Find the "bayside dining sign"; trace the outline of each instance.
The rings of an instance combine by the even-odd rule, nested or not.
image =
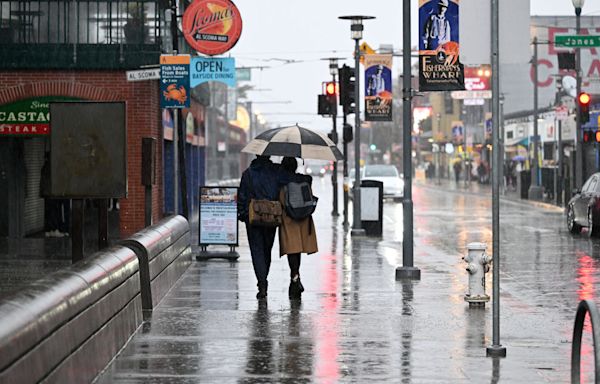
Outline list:
[[[184,37],[192,49],[196,50],[197,52],[211,56],[222,54],[230,50],[238,42],[242,29],[242,20],[238,9],[232,1],[228,0],[196,0],[190,4],[184,13],[182,23]]]

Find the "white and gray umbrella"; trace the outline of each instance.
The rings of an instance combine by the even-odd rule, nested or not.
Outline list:
[[[343,159],[342,154],[336,146],[326,135],[295,125],[292,126],[276,128],[268,130],[260,134],[249,142],[242,150],[243,152],[266,156],[284,156],[308,159],[317,159],[334,161]]]

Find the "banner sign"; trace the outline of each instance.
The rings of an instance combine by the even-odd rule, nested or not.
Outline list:
[[[212,81],[222,82],[233,88],[236,88],[236,79],[235,58],[215,58],[195,57],[191,59],[190,74],[190,84],[192,88],[205,82]]]
[[[464,90],[464,68],[459,59],[459,0],[419,0],[419,85],[420,91],[441,91]]]
[[[218,187],[202,186],[200,190],[199,238],[199,245],[238,245],[238,232],[237,203],[238,187]]]
[[[218,55],[229,51],[237,42],[241,34],[242,28],[242,21],[240,13],[238,9],[232,1],[228,0],[196,0],[191,3],[184,12],[182,23],[182,27],[184,36],[191,48],[203,54],[210,55]]]
[[[365,121],[392,121],[392,102],[393,98],[392,89],[392,76],[391,72],[392,64],[392,55],[364,55],[365,77]]]
[[[485,115],[485,120],[484,124],[485,128],[485,139],[492,139],[493,127],[492,113],[490,112],[486,112]]]
[[[160,98],[161,96],[160,104],[161,108],[189,108],[190,104],[189,90],[190,78],[189,74],[190,70],[190,55],[161,55],[160,60]]]
[[[70,97],[54,96],[45,96],[17,101],[6,105],[0,105],[0,135],[48,135],[50,132],[50,121],[49,102],[74,101],[79,99]]]
[[[451,128],[452,134],[452,141],[457,144],[459,144],[463,143],[464,137],[464,126],[462,121],[453,121],[452,124]]]

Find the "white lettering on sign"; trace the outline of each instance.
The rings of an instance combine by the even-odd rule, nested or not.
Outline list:
[[[126,72],[128,81],[136,81],[155,80],[160,79],[160,68],[154,68],[150,69],[129,71]]]

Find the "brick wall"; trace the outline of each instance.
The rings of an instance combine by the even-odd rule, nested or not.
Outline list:
[[[153,220],[157,222],[162,216],[163,211],[162,168],[162,128],[159,101],[159,80],[128,82],[124,71],[6,71],[0,73],[0,104],[5,104],[24,99],[43,96],[68,96],[93,101],[125,101],[127,114],[127,132],[128,154],[127,158],[128,182],[128,198],[120,200],[120,231],[122,237],[127,237],[144,227],[144,188],[141,184],[141,145],[142,137],[152,137],[157,139],[156,184],[153,188]]]

